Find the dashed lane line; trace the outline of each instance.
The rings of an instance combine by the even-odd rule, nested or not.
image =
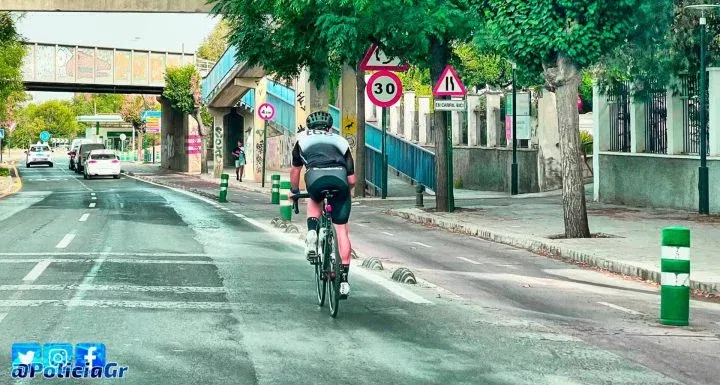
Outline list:
[[[84,222],[88,220],[90,214],[88,213],[84,213],[79,219],[80,222]]]
[[[89,206],[89,208],[94,208],[96,207],[96,203],[92,202],[94,203],[90,203]]]
[[[596,302],[599,304],[618,310],[622,311],[629,314],[636,315],[643,315],[645,314],[631,309],[626,308],[621,306],[606,302]]]
[[[463,257],[457,257],[457,258],[466,262],[468,262],[472,264],[479,265],[482,263]]]
[[[52,262],[49,260],[44,260],[37,263],[33,269],[21,280],[27,282],[31,282],[36,280],[46,269]]]
[[[421,242],[413,242],[411,243],[415,244],[428,248],[432,248],[432,246],[425,244]]]
[[[56,248],[66,248],[72,241],[75,237],[76,235],[72,233],[68,233],[70,234],[66,234],[64,238],[56,245]]]

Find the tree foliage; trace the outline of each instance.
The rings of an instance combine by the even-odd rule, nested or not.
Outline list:
[[[120,113],[124,98],[123,95],[117,94],[107,94],[85,93],[76,93],[71,101],[76,114],[79,115],[92,115],[96,113],[101,114],[115,114]]]
[[[227,37],[230,30],[230,26],[227,20],[221,19],[215,27],[209,36],[205,38],[199,47],[196,54],[198,58],[209,60],[214,62],[218,61],[227,48],[228,44],[227,41]]]
[[[56,138],[74,138],[80,133],[82,126],[77,122],[74,107],[70,101],[51,100],[40,104],[30,104],[18,111],[17,116],[17,126],[12,132],[10,136],[11,145],[17,147],[25,147],[39,140],[39,136],[42,131],[48,131]]]
[[[160,111],[160,104],[155,96],[139,95],[122,95],[122,101],[120,109],[120,114],[125,121],[132,124],[135,129],[141,128],[143,122],[141,118],[143,111]]]
[[[24,87],[22,81],[21,67],[26,51],[23,45],[15,27],[15,21],[8,12],[0,12],[0,121],[7,122],[9,119],[14,106],[13,102],[24,97]]]

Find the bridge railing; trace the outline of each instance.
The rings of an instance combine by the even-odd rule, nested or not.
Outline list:
[[[217,87],[232,73],[232,69],[238,64],[235,57],[238,49],[233,45],[230,45],[219,60],[214,65],[202,82],[202,96],[205,101],[210,100],[213,95],[218,91]]]

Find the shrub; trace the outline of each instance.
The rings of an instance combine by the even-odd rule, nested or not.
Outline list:
[[[5,168],[0,168],[0,177],[9,176],[10,176],[10,172],[9,169]]]
[[[580,131],[580,144],[582,153],[586,155],[591,155],[593,152],[593,136],[589,133],[584,131]]]

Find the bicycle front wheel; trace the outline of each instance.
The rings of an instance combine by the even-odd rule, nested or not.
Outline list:
[[[330,313],[332,317],[337,317],[340,297],[340,287],[342,270],[341,263],[341,258],[338,245],[337,236],[334,226],[331,226],[331,239],[329,239],[327,243],[331,246],[331,252],[328,254],[330,258],[327,265],[329,265],[328,276],[330,286],[329,288],[329,301]]]

